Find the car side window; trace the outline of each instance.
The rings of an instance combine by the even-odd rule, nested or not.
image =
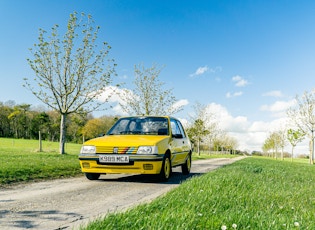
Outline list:
[[[171,119],[171,123],[172,133],[174,135],[182,135],[182,137],[185,137],[185,133],[184,132],[181,124],[177,120]]]
[[[183,126],[182,125],[179,121],[177,121],[180,131],[184,138],[185,137],[186,137]]]

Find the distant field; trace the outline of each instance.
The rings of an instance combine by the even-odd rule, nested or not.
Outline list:
[[[239,229],[250,229],[261,230],[270,229],[274,230],[293,229],[315,229],[315,185],[314,180],[315,166],[307,164],[262,158],[249,157],[245,159],[200,176],[194,177],[186,181],[182,185],[150,203],[138,206],[123,213],[110,214],[104,219],[92,222],[87,227],[81,228],[86,230],[142,229],[193,229],[197,230],[214,229],[234,230]]]
[[[27,181],[32,180],[54,178],[59,178],[75,176],[81,173],[78,158],[78,154],[82,145],[78,144],[72,144],[70,143],[66,144],[66,155],[61,155],[58,153],[59,143],[43,141],[42,144],[43,148],[43,152],[38,152],[39,148],[39,143],[35,140],[12,139],[0,138],[0,185],[8,184],[16,182]]]

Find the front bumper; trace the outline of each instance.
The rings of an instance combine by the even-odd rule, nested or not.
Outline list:
[[[80,154],[79,156],[80,164],[82,172],[87,173],[113,174],[125,173],[126,174],[159,174],[161,170],[164,157],[164,154],[148,155],[129,155],[129,163],[100,163],[98,154]]]

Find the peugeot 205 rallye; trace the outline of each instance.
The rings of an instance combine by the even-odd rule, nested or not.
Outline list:
[[[162,181],[167,181],[171,175],[172,171],[172,167],[181,166],[182,174],[189,174],[191,167],[191,157],[192,151],[190,141],[180,121],[176,118],[165,116],[133,116],[120,118],[104,136],[86,141],[82,146],[79,158],[82,171],[89,180],[98,180],[101,174],[115,174],[119,173],[130,174],[150,174],[155,175]]]

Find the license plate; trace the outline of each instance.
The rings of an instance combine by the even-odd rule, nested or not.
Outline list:
[[[100,155],[99,158],[99,162],[102,163],[129,163],[129,156],[121,155]]]

